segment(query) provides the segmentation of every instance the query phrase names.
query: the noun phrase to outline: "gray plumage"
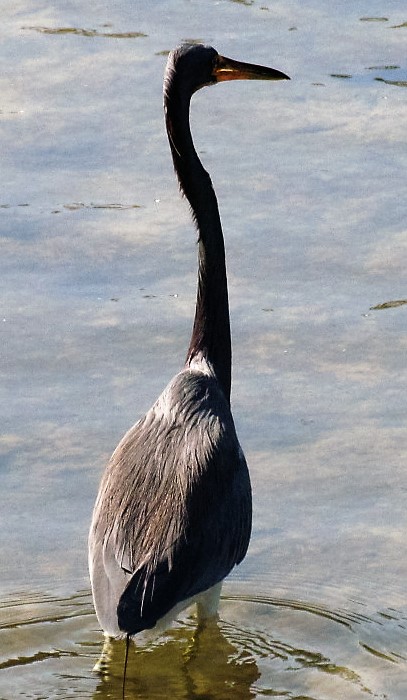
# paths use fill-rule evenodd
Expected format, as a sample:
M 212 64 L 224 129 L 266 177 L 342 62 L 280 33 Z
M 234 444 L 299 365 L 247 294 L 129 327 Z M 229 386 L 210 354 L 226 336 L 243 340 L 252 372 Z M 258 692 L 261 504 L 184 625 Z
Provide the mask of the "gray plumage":
M 244 557 L 249 543 L 251 526 L 251 494 L 247 466 L 237 438 L 230 408 L 208 364 L 202 360 L 202 369 L 185 369 L 176 375 L 144 418 L 134 425 L 118 445 L 104 474 L 95 508 L 90 537 L 90 565 L 96 611 L 104 630 L 113 636 L 127 630 L 131 634 L 150 628 L 180 603 L 185 602 L 220 582 Z

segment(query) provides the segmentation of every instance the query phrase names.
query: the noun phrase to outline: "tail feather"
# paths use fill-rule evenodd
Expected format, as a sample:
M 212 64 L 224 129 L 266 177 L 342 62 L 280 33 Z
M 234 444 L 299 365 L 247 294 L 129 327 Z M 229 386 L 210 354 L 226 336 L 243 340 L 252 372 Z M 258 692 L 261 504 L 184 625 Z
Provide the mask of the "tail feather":
M 134 574 L 120 598 L 117 610 L 119 628 L 128 634 L 133 635 L 144 630 L 153 628 L 159 620 L 165 615 L 179 602 L 185 598 L 181 577 L 174 569 L 169 570 L 167 561 L 165 561 L 148 577 L 144 568 Z

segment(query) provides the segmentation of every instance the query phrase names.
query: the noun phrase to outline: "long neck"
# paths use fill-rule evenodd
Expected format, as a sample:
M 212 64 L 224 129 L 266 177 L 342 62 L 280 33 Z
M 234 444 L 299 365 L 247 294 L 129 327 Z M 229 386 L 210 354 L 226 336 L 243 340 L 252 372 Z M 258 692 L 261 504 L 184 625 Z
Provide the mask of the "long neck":
M 175 170 L 179 180 L 181 189 L 189 201 L 199 234 L 198 265 L 198 282 L 196 308 L 193 330 L 187 356 L 187 365 L 197 356 L 203 355 L 213 367 L 217 378 L 221 385 L 226 398 L 230 401 L 231 375 L 231 345 L 228 298 L 224 243 L 216 196 L 209 175 L 203 167 L 194 148 L 189 123 L 189 110 L 190 98 L 183 96 L 175 84 L 165 97 L 166 124 Z

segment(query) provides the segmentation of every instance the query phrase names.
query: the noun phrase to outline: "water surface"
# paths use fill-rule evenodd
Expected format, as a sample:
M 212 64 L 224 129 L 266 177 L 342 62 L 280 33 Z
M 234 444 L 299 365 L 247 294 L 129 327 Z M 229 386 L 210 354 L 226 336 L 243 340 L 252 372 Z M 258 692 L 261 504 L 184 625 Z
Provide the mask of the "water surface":
M 131 2 L 47 5 L 21 0 L 2 7 L 2 65 L 0 109 L 2 168 L 0 199 L 1 288 L 0 585 L 0 698 L 5 699 L 120 697 L 123 647 L 114 648 L 108 678 L 91 673 L 103 645 L 90 598 L 86 559 L 86 536 L 98 482 L 106 460 L 123 432 L 146 410 L 184 360 L 193 314 L 196 277 L 195 234 L 174 178 L 162 120 L 162 75 L 168 50 L 185 39 L 210 43 L 227 56 L 274 66 L 292 76 L 289 84 L 232 83 L 203 91 L 193 99 L 192 124 L 197 148 L 212 177 L 219 199 L 227 250 L 234 352 L 233 410 L 251 471 L 254 495 L 254 531 L 248 557 L 225 585 L 219 626 L 197 634 L 192 618 L 182 618 L 167 640 L 131 655 L 127 697 L 194 697 L 387 698 L 404 700 L 407 688 L 406 595 L 406 366 L 407 262 L 405 189 L 406 153 L 406 16 L 403 2 L 365 2 L 328 7 L 320 2 L 212 2 L 173 0 L 139 8 Z

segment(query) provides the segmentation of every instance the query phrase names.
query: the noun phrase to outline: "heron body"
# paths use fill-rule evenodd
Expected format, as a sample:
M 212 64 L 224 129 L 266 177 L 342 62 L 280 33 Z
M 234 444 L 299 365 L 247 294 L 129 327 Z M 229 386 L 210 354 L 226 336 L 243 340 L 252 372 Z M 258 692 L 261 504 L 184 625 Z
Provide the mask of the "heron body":
M 89 565 L 95 609 L 102 628 L 108 636 L 133 635 L 144 630 L 164 627 L 182 609 L 196 601 L 201 619 L 216 614 L 222 580 L 245 557 L 251 533 L 251 490 L 247 465 L 237 437 L 230 407 L 231 370 L 231 346 L 224 244 L 216 197 L 210 179 L 195 151 L 189 125 L 190 98 L 197 89 L 211 83 L 237 78 L 280 80 L 288 77 L 275 70 L 222 58 L 212 47 L 184 45 L 170 54 L 164 80 L 164 103 L 167 132 L 175 169 L 182 191 L 189 201 L 198 232 L 198 286 L 194 327 L 184 367 L 171 381 L 148 412 L 124 436 L 110 459 L 102 479 L 94 510 L 89 537 Z

